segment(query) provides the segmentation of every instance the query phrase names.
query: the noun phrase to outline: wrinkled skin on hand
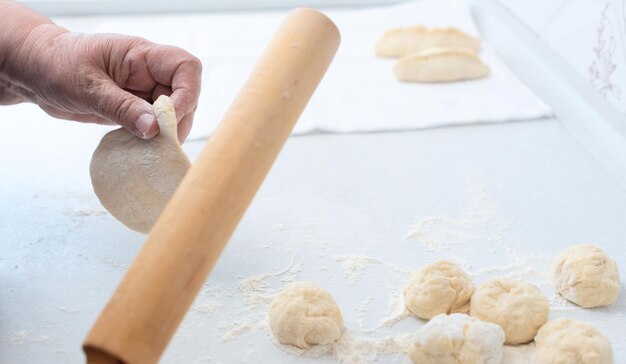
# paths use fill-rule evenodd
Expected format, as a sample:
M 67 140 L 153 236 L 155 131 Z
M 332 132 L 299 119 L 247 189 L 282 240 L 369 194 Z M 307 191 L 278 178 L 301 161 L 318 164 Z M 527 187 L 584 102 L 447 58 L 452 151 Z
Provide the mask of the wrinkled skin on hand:
M 58 118 L 102 124 L 119 124 L 139 137 L 150 138 L 158 134 L 158 126 L 150 104 L 164 93 L 173 99 L 178 119 L 178 135 L 181 142 L 186 138 L 191 128 L 200 90 L 202 66 L 199 60 L 188 52 L 172 46 L 154 44 L 142 38 L 110 34 L 89 35 L 70 32 L 53 24 L 43 24 L 33 28 L 21 43 L 5 56 L 0 69 L 0 104 L 9 104 L 27 101 L 34 102 L 50 115 Z

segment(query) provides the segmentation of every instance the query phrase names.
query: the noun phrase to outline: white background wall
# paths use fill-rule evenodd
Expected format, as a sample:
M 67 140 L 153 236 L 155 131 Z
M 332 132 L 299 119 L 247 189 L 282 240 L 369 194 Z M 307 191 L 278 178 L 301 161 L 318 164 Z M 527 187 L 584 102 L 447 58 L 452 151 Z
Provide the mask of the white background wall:
M 503 4 L 554 50 L 564 59 L 585 79 L 608 100 L 622 112 L 626 112 L 626 0 L 498 0 Z
M 267 9 L 288 8 L 300 6 L 321 7 L 360 7 L 372 5 L 381 5 L 402 2 L 402 0 L 264 0 L 260 1 L 256 0 L 185 0 L 171 1 L 155 0 L 151 1 L 143 0 L 83 0 L 79 1 L 73 0 L 22 0 L 21 2 L 48 15 L 75 15 L 98 14 L 118 14 L 144 12 L 173 12 L 231 10 L 254 9 Z

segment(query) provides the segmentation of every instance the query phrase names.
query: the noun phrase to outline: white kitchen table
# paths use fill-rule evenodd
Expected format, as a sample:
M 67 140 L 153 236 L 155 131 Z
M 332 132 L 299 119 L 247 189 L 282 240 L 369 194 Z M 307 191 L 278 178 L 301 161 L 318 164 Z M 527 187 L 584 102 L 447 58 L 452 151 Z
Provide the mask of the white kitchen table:
M 266 298 L 291 280 L 314 280 L 333 293 L 344 313 L 347 328 L 357 337 L 374 338 L 415 330 L 423 323 L 411 317 L 370 332 L 386 315 L 411 270 L 437 259 L 451 259 L 468 268 L 477 283 L 493 276 L 521 277 L 538 285 L 556 308 L 551 317 L 569 316 L 591 322 L 611 339 L 617 360 L 626 357 L 626 293 L 611 308 L 583 310 L 556 300 L 547 279 L 547 267 L 557 251 L 570 245 L 591 242 L 601 245 L 623 268 L 626 261 L 626 193 L 556 119 L 527 122 L 437 129 L 409 132 L 291 137 L 165 355 L 163 363 L 264 362 L 294 361 L 294 355 L 278 348 L 265 329 Z M 29 106 L 0 109 L 7 129 L 1 134 L 0 173 L 0 250 L 0 361 L 4 363 L 81 363 L 84 359 L 79 345 L 144 241 L 144 236 L 127 229 L 103 210 L 91 189 L 88 173 L 89 158 L 102 132 L 101 127 L 51 120 Z M 421 220 L 421 229 L 430 239 L 417 240 L 406 237 Z M 195 159 L 204 141 L 185 143 L 185 151 Z M 302 362 L 335 362 L 332 355 L 319 358 L 302 358 Z M 409 360 L 402 355 L 383 358 L 403 363 Z

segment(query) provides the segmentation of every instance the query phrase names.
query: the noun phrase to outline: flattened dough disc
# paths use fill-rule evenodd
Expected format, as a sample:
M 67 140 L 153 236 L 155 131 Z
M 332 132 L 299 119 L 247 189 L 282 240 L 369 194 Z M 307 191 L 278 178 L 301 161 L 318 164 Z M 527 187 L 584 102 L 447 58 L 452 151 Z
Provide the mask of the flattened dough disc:
M 94 190 L 101 203 L 113 216 L 131 229 L 144 233 L 148 233 L 191 165 L 188 158 L 184 153 L 177 139 L 177 124 L 173 103 L 169 97 L 163 95 L 156 100 L 153 106 L 160 130 L 157 136 L 149 140 L 140 139 L 122 128 L 110 132 L 105 135 L 94 152 L 90 166 L 90 175 Z

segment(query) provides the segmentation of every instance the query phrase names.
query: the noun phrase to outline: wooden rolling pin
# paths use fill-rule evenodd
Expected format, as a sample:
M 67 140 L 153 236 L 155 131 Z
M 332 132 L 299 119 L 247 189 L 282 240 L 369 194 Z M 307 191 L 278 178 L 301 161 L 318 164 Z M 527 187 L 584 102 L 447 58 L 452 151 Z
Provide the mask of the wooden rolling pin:
M 83 347 L 89 363 L 120 363 L 135 364 L 156 363 L 219 257 L 241 218 L 272 165 L 300 115 L 329 66 L 339 45 L 340 35 L 332 21 L 322 14 L 312 9 L 301 8 L 292 11 L 282 24 L 220 124 L 189 171 L 150 233 L 147 241 L 85 340 Z

